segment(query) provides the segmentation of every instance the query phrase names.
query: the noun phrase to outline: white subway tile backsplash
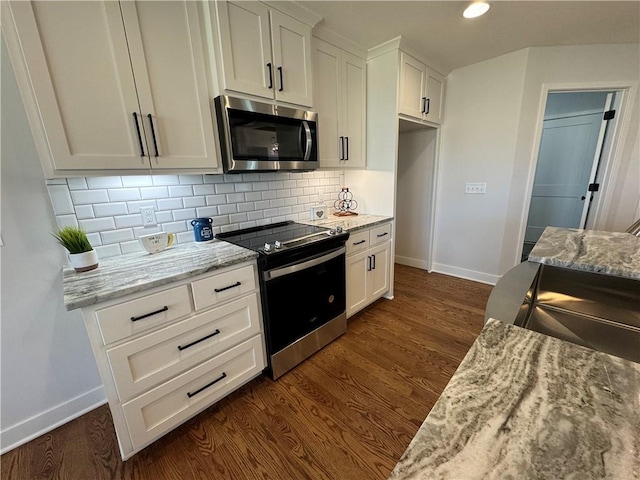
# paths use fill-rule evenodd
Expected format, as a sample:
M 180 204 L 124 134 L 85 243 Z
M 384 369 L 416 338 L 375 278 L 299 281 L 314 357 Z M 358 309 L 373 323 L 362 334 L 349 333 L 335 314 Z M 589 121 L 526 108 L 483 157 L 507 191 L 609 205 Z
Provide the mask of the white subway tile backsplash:
M 106 190 L 79 190 L 75 191 L 70 192 L 72 200 L 74 205 L 92 204 L 99 203 L 104 203 L 110 201 Z
M 127 187 L 144 187 L 153 186 L 154 184 L 153 180 L 151 175 L 144 175 L 140 176 L 122 176 L 122 186 Z
M 168 191 L 168 187 L 164 186 L 157 187 L 140 187 L 140 194 L 142 199 L 155 199 L 168 198 L 169 196 Z
M 97 204 L 93 205 L 93 211 L 95 212 L 95 216 L 100 217 L 112 216 L 121 215 L 125 215 L 129 213 L 129 211 L 126 203 L 122 202 L 115 202 L 109 203 Z
M 56 215 L 74 214 L 74 206 L 67 185 L 48 185 L 47 187 L 55 216 Z
M 310 207 L 319 200 L 332 207 L 344 177 L 340 171 L 315 172 L 284 172 L 252 173 L 232 175 L 152 175 L 109 177 L 68 178 L 46 182 L 59 226 L 79 224 L 89 231 L 89 239 L 103 257 L 141 251 L 142 247 L 136 239 L 141 235 L 164 231 L 176 233 L 176 242 L 182 243 L 195 241 L 190 220 L 197 217 L 212 218 L 214 233 L 287 220 L 308 220 Z M 153 206 L 156 210 L 157 226 L 143 228 L 140 206 Z
M 95 208 L 91 205 L 80 205 L 76 207 L 75 208 L 75 214 L 78 220 L 79 219 L 95 218 L 94 209 Z
M 104 201 L 119 202 L 127 201 L 140 200 L 141 199 L 140 192 L 138 188 L 123 188 L 119 189 L 108 189 L 108 200 Z M 98 203 L 97 201 L 92 203 Z
M 99 232 L 107 230 L 111 230 L 115 229 L 115 225 L 113 217 L 107 217 L 105 218 L 100 218 L 79 220 L 78 222 L 80 227 L 87 232 Z
M 55 178 L 53 179 L 45 179 L 45 184 L 48 185 L 67 185 L 67 182 L 65 178 Z
M 111 176 L 106 177 L 87 177 L 86 179 L 87 185 L 89 189 L 97 189 L 120 188 L 123 186 L 123 179 L 128 177 Z

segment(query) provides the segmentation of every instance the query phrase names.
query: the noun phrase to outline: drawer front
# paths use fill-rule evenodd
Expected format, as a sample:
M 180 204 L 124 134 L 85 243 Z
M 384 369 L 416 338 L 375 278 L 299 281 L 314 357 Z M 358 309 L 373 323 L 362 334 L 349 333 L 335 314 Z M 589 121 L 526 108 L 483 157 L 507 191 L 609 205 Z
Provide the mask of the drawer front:
M 391 224 L 390 223 L 375 227 L 370 230 L 370 245 L 373 246 L 390 240 L 391 236 Z
M 196 310 L 200 310 L 234 298 L 253 291 L 256 287 L 254 269 L 254 265 L 248 265 L 241 268 L 218 274 L 192 283 L 194 302 Z
M 188 369 L 259 333 L 260 329 L 258 297 L 255 293 L 247 296 L 169 326 L 145 336 L 106 351 L 120 399 L 125 401 L 146 390 L 155 386 Z
M 187 284 L 179 287 L 172 288 L 158 293 L 96 311 L 95 313 L 104 344 L 108 344 L 127 337 L 180 318 L 191 313 L 191 303 Z
M 262 335 L 257 336 L 207 361 L 150 391 L 126 403 L 122 406 L 129 430 L 134 449 L 138 449 L 154 440 L 237 388 L 247 381 L 261 372 L 265 367 L 263 350 Z
M 369 246 L 369 230 L 365 230 L 350 234 L 349 238 L 346 244 L 346 255 L 354 254 L 361 251 L 366 250 Z

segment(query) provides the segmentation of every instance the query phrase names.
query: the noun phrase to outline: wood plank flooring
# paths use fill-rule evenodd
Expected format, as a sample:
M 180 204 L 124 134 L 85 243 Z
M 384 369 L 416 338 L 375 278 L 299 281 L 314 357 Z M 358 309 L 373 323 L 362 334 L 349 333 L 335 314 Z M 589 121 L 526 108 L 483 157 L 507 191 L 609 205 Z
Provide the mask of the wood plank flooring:
M 108 406 L 101 407 L 0 457 L 0 475 L 2 479 L 325 479 L 386 479 L 482 328 L 485 307 L 491 286 L 396 265 L 394 301 L 382 299 L 350 319 L 347 333 L 276 382 L 260 377 L 176 429 L 126 462 L 121 461 Z

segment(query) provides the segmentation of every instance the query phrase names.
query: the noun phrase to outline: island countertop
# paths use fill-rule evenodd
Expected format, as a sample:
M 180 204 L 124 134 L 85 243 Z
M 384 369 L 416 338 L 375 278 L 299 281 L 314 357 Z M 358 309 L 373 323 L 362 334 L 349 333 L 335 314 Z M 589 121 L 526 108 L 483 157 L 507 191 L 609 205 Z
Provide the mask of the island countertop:
M 63 288 L 65 308 L 71 310 L 141 291 L 254 259 L 259 255 L 255 252 L 223 241 L 214 240 L 210 242 L 178 244 L 161 252 L 150 254 L 144 251 L 99 260 L 99 267 L 95 270 L 77 274 L 72 268 L 65 268 L 63 272 Z
M 591 478 L 640 479 L 640 364 L 635 363 L 514 326 L 490 318 L 393 471 L 390 480 L 424 479 Z
M 597 273 L 636 279 L 640 279 L 640 238 L 628 233 L 585 230 L 551 227 L 547 227 L 536 244 L 528 257 L 529 261 L 550 265 Z

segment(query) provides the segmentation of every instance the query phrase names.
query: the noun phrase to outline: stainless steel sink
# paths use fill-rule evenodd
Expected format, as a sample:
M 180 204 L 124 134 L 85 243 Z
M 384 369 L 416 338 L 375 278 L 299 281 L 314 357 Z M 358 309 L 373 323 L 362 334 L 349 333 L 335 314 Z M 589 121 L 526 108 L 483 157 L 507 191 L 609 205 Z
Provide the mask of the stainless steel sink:
M 494 289 L 487 305 L 486 318 L 491 317 L 564 340 L 640 363 L 640 281 L 636 280 L 525 262 L 503 276 Z

